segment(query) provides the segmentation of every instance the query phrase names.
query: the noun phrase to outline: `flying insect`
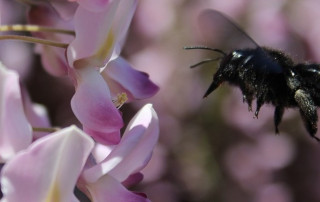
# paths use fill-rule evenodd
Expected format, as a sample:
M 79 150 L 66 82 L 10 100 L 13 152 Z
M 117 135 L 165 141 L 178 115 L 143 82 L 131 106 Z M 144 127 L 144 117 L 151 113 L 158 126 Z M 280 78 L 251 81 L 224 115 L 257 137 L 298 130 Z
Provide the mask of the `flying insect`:
M 282 51 L 260 46 L 248 35 L 235 24 L 221 13 L 215 10 L 205 10 L 200 15 L 200 19 L 209 19 L 218 16 L 229 23 L 251 42 L 252 47 L 234 49 L 230 52 L 225 52 L 222 50 L 205 46 L 197 46 L 183 47 L 186 49 L 202 49 L 215 52 L 221 56 L 215 58 L 204 60 L 191 66 L 193 68 L 208 62 L 216 61 L 220 61 L 218 69 L 213 76 L 213 80 L 203 97 L 206 97 L 218 88 L 223 82 L 227 82 L 232 85 L 239 87 L 243 95 L 243 101 L 247 103 L 250 111 L 252 108 L 252 102 L 256 100 L 256 108 L 253 116 L 258 117 L 260 108 L 265 104 L 270 104 L 275 107 L 274 118 L 275 132 L 279 133 L 278 127 L 281 122 L 284 112 L 286 108 L 298 108 L 306 129 L 312 138 L 320 142 L 320 138 L 316 137 L 318 116 L 316 107 L 320 106 L 320 65 L 311 63 L 295 63 L 292 58 Z

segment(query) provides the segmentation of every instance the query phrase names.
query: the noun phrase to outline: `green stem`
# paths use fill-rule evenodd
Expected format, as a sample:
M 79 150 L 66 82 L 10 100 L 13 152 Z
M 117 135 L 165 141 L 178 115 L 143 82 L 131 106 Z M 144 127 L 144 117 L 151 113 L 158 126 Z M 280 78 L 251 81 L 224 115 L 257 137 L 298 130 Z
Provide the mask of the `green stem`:
M 75 32 L 72 30 L 61 29 L 48 27 L 36 25 L 21 25 L 17 24 L 15 25 L 1 25 L 0 27 L 0 31 L 4 32 L 7 31 L 20 31 L 37 32 L 48 32 L 66 34 L 75 36 Z
M 59 128 L 44 128 L 38 127 L 34 127 L 32 128 L 34 132 L 46 132 L 50 133 L 55 132 L 61 129 Z
M 18 40 L 27 42 L 32 43 L 38 43 L 40 44 L 52 46 L 62 48 L 67 48 L 68 46 L 68 44 L 64 43 L 60 43 L 48 40 L 41 39 L 27 36 L 13 35 L 0 35 L 0 40 Z

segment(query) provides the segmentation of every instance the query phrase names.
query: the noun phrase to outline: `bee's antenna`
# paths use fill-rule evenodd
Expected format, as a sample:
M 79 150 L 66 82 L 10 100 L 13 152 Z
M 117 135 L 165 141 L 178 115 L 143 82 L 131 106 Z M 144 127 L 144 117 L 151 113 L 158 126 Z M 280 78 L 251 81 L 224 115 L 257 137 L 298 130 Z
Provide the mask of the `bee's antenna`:
M 190 66 L 190 68 L 193 68 L 203 64 L 208 63 L 214 61 L 220 60 L 222 58 L 220 57 L 216 57 L 218 58 L 207 59 L 199 62 Z
M 209 51 L 212 51 L 217 52 L 225 56 L 227 55 L 226 53 L 219 49 L 216 49 L 205 46 L 187 46 L 183 48 L 186 50 L 197 49 L 211 50 Z

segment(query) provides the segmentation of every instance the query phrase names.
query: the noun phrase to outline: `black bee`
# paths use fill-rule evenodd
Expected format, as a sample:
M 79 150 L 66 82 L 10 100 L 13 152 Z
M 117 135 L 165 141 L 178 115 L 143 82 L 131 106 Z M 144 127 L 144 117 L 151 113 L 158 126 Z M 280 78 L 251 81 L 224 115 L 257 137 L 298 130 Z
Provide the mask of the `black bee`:
M 281 121 L 285 108 L 299 108 L 300 114 L 304 122 L 305 127 L 311 136 L 320 142 L 320 138 L 316 137 L 318 116 L 317 115 L 317 108 L 320 104 L 320 64 L 314 64 L 304 63 L 298 64 L 294 63 L 290 57 L 281 51 L 259 46 L 245 33 L 218 11 L 210 10 L 205 10 L 201 16 L 219 15 L 221 19 L 224 18 L 250 40 L 254 44 L 254 48 L 246 48 L 236 49 L 227 54 L 221 50 L 203 46 L 199 46 L 185 47 L 185 49 L 203 49 L 216 52 L 222 56 L 202 61 L 196 64 L 191 66 L 192 68 L 211 61 L 220 60 L 219 68 L 213 77 L 213 81 L 204 95 L 205 98 L 216 89 L 225 81 L 240 88 L 243 95 L 243 101 L 247 103 L 250 111 L 251 109 L 252 101 L 256 99 L 256 108 L 254 114 L 257 119 L 259 112 L 262 105 L 266 103 L 271 104 L 275 106 L 274 118 L 275 132 L 279 133 L 278 126 Z

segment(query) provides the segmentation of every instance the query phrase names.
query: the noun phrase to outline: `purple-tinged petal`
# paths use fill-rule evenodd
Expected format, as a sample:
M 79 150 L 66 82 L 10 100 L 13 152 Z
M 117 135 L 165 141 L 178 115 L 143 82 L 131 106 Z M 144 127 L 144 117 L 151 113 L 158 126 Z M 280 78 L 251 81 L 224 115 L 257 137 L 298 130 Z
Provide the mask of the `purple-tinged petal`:
M 44 68 L 48 73 L 54 76 L 63 76 L 67 75 L 68 71 L 68 65 L 65 58 L 65 52 L 64 50 L 53 47 L 46 46 L 40 45 L 36 45 L 36 47 L 35 52 L 41 55 L 41 61 Z
M 115 0 L 74 0 L 79 3 L 79 5 L 88 10 L 94 12 L 100 12 L 107 8 L 111 1 L 117 1 Z
M 22 93 L 24 108 L 25 114 L 29 122 L 33 127 L 38 128 L 50 128 L 51 126 L 46 108 L 42 105 L 33 103 L 32 102 L 26 90 L 22 89 Z M 33 131 L 33 140 L 37 139 L 44 136 L 48 134 L 48 132 L 41 132 Z
M 30 24 L 33 24 L 50 27 L 57 27 L 57 28 L 70 30 L 73 29 L 72 21 L 63 21 L 53 7 L 49 4 L 42 4 L 40 5 L 31 7 L 28 13 L 28 20 Z M 65 49 L 54 47 L 49 46 L 37 45 L 36 48 L 36 52 L 40 54 L 42 63 L 45 69 L 51 74 L 55 76 L 60 76 L 68 74 L 68 64 L 65 55 Z M 74 36 L 64 34 L 60 34 L 48 32 L 34 32 L 33 35 L 37 37 L 54 41 L 64 43 L 70 43 L 74 38 Z
M 75 26 L 76 36 L 75 40 L 71 42 L 67 50 L 67 56 L 69 65 L 75 68 L 92 67 L 103 67 L 110 59 L 114 52 L 120 52 L 121 46 L 123 42 L 137 4 L 137 0 L 128 0 L 124 1 L 116 0 L 112 0 L 102 12 L 91 12 L 80 6 L 77 10 L 75 16 Z
M 10 161 L 4 166 L 1 175 L 1 186 L 4 196 L 3 201 L 23 201 L 27 202 L 54 201 L 78 201 L 74 196 L 73 191 L 78 178 L 85 163 L 94 145 L 93 141 L 90 137 L 74 126 L 71 126 L 62 130 L 42 138 L 36 141 L 26 150 L 19 153 Z
M 143 180 L 144 176 L 141 172 L 139 172 L 131 175 L 124 181 L 121 183 L 126 187 L 131 187 L 137 184 Z
M 98 131 L 94 129 L 90 129 L 85 126 L 84 125 L 83 129 L 85 132 L 95 139 L 95 141 L 99 142 L 100 144 L 107 145 L 114 145 L 118 143 L 119 143 L 121 134 L 120 133 L 120 128 L 116 128 L 111 132 L 102 131 Z M 113 128 L 112 126 L 109 128 Z
M 81 123 L 88 134 L 98 141 L 103 144 L 117 144 L 120 140 L 120 129 L 122 128 L 123 124 L 122 118 L 119 111 L 114 105 L 111 99 L 109 88 L 98 71 L 94 69 L 90 68 L 82 69 L 75 72 L 77 84 L 76 85 L 76 91 L 71 101 L 72 110 Z
M 143 195 L 138 194 L 131 192 L 125 188 L 122 184 L 111 176 L 109 175 L 104 175 L 104 176 L 94 183 L 88 184 L 87 187 L 88 190 L 92 199 L 92 201 L 97 202 L 115 201 L 116 202 L 147 202 L 151 201 L 149 200 Z
M 53 1 L 49 1 L 49 2 L 55 9 L 59 14 L 62 19 L 67 20 L 71 20 L 73 17 L 76 10 L 78 6 L 78 4 L 69 0 L 70 1 L 62 0 L 55 0 Z
M 111 96 L 115 96 L 120 93 L 125 92 L 127 95 L 129 101 L 136 99 L 143 99 L 151 97 L 159 90 L 158 86 L 153 83 L 149 78 L 148 74 L 136 70 L 132 68 L 130 64 L 125 60 L 120 57 L 108 63 L 107 67 L 101 73 L 105 80 L 108 84 L 110 88 L 113 95 Z
M 120 55 L 121 50 L 126 38 L 127 32 L 129 28 L 131 21 L 136 9 L 138 2 L 138 0 L 122 0 L 119 6 L 113 21 L 112 30 L 115 34 L 116 38 L 117 37 L 115 46 L 114 55 Z
M 92 155 L 94 158 L 96 163 L 99 163 L 105 159 L 111 152 L 115 146 L 116 145 L 106 145 L 100 144 L 96 142 L 95 146 L 92 151 Z
M 0 128 L 0 162 L 5 162 L 14 156 L 18 152 L 28 147 L 32 140 L 32 132 L 31 127 L 25 115 L 22 100 L 20 88 L 19 83 L 19 79 L 18 74 L 13 71 L 6 69 L 0 62 Z
M 111 31 L 112 20 L 118 7 L 119 1 L 113 1 L 104 12 L 95 13 L 87 10 L 81 7 L 78 8 L 75 14 L 74 20 L 75 26 L 76 38 L 72 41 L 67 49 L 67 56 L 68 62 L 71 67 L 80 68 L 91 66 L 94 67 L 103 67 L 106 62 L 108 61 L 112 54 L 115 41 L 115 34 Z
M 88 183 L 97 181 L 100 177 L 106 174 L 109 174 L 121 182 L 125 180 L 132 174 L 139 172 L 147 163 L 150 159 L 152 154 L 152 150 L 157 142 L 159 134 L 159 125 L 157 116 L 151 104 L 147 104 L 141 109 L 131 121 L 128 126 L 119 144 L 114 147 L 114 148 L 105 160 L 93 167 L 84 171 L 83 177 Z
M 73 30 L 74 28 L 73 21 L 66 21 L 62 19 L 61 18 L 54 8 L 49 4 L 40 4 L 36 6 L 32 6 L 29 10 L 28 15 L 28 22 L 31 24 L 39 25 L 43 26 L 59 28 L 60 29 Z M 74 38 L 74 36 L 65 34 L 49 32 L 33 32 L 34 35 L 39 37 L 56 41 L 60 42 L 67 43 L 71 42 Z

